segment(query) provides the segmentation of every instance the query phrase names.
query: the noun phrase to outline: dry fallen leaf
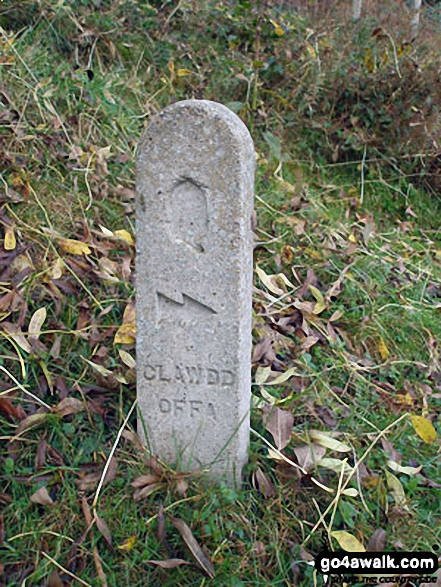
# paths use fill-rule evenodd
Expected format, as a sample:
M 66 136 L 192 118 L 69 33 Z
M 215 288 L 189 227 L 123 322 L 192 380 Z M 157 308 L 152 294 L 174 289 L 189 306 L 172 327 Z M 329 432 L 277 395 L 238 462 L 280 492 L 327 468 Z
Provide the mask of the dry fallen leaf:
M 29 429 L 34 428 L 39 426 L 45 422 L 47 418 L 47 413 L 37 413 L 26 417 L 26 418 L 21 421 L 16 430 L 15 433 L 16 436 L 20 435 L 23 432 Z
M 126 307 L 124 311 L 122 324 L 116 333 L 114 340 L 114 344 L 133 344 L 136 339 L 136 314 L 134 302 L 132 300 Z
M 61 417 L 82 412 L 85 408 L 83 402 L 78 399 L 71 397 L 66 397 L 56 406 L 52 408 L 52 411 L 57 414 Z
M 365 552 L 365 548 L 357 538 L 351 534 L 345 531 L 334 531 L 329 534 L 334 538 L 335 538 L 339 545 L 342 549 L 348 552 Z
M 271 481 L 259 467 L 253 474 L 252 480 L 254 488 L 256 488 L 267 498 L 274 496 L 277 492 L 275 486 Z
M 311 443 L 313 444 L 299 446 L 294 448 L 294 452 L 296 456 L 298 462 L 301 467 L 307 472 L 311 471 L 315 466 L 324 456 L 326 452 L 326 448 L 321 446 L 317 444 Z
M 128 244 L 133 246 L 135 243 L 133 238 L 131 234 L 127 231 L 123 229 L 122 230 L 118 230 L 114 232 L 114 236 L 122 240 Z
M 286 447 L 289 443 L 294 422 L 294 417 L 291 412 L 277 407 L 272 406 L 270 407 L 265 407 L 264 412 L 264 425 L 267 431 L 272 435 L 277 448 L 281 450 Z
M 71 239 L 65 239 L 63 238 L 58 241 L 61 248 L 66 252 L 70 254 L 75 255 L 82 256 L 83 254 L 88 255 L 92 252 L 90 248 L 87 244 L 77 240 Z
M 389 460 L 387 463 L 389 467 L 392 471 L 409 475 L 413 475 L 417 474 L 422 470 L 422 466 L 415 467 L 407 466 L 403 466 L 399 464 L 392 460 Z
M 148 560 L 143 562 L 150 565 L 157 566 L 164 569 L 173 569 L 180 566 L 185 565 L 191 565 L 191 563 L 182 559 L 175 558 L 171 559 L 154 561 L 156 560 Z
M 431 422 L 427 419 L 422 416 L 411 415 L 411 421 L 415 431 L 425 443 L 430 444 L 434 442 L 436 438 L 437 434 L 435 429 Z
M 136 361 L 129 353 L 122 349 L 118 349 L 118 353 L 123 363 L 131 369 L 134 369 L 136 366 Z
M 149 473 L 151 474 L 142 475 L 136 478 L 131 482 L 131 486 L 135 488 L 139 488 L 147 486 L 160 481 L 160 476 L 159 476 L 154 473 Z
M 384 551 L 386 545 L 386 541 L 387 535 L 385 530 L 379 527 L 372 535 L 367 546 L 367 551 L 376 552 L 380 552 Z
M 337 452 L 348 452 L 352 449 L 349 446 L 339 441 L 335 438 L 331 436 L 331 432 L 327 434 L 321 431 L 317 430 L 311 430 L 310 435 L 311 439 L 316 443 Z
M 30 320 L 28 329 L 29 339 L 32 340 L 37 340 L 39 337 L 41 332 L 41 328 L 46 319 L 47 313 L 46 308 L 42 307 L 35 311 Z
M 192 533 L 190 529 L 184 521 L 170 516 L 171 522 L 180 533 L 186 545 L 199 566 L 209 578 L 214 578 L 215 574 L 213 564 L 212 562 L 199 545 Z
M 118 547 L 119 550 L 127 551 L 127 552 L 131 551 L 134 547 L 137 541 L 137 535 L 133 535 L 128 538 L 120 545 Z
M 33 503 L 41 505 L 53 505 L 54 503 L 48 492 L 46 487 L 44 486 L 42 487 L 41 487 L 31 495 L 30 499 Z
M 16 246 L 16 240 L 13 226 L 7 226 L 5 229 L 4 246 L 4 250 L 9 251 L 14 250 Z
M 9 322 L 3 322 L 2 325 L 3 329 L 6 333 L 21 349 L 27 353 L 30 353 L 32 349 L 30 345 L 24 336 L 22 332 L 21 328 L 16 325 Z
M 87 474 L 81 473 L 80 475 L 80 479 L 75 481 L 80 491 L 87 491 L 94 490 L 97 486 L 102 476 L 104 465 L 93 472 Z M 116 478 L 117 468 L 117 460 L 113 457 L 110 463 L 105 476 L 103 483 L 103 485 L 108 484 Z
M 157 482 L 149 485 L 143 486 L 145 487 L 135 489 L 133 496 L 134 501 L 137 502 L 149 496 L 155 492 L 165 487 L 164 483 Z
M 397 507 L 405 509 L 407 512 L 409 509 L 407 503 L 407 499 L 405 494 L 404 489 L 401 483 L 397 477 L 385 470 L 387 482 L 388 487 L 391 491 L 395 501 Z
M 112 538 L 110 530 L 106 522 L 101 518 L 97 515 L 95 515 L 95 519 L 96 525 L 98 529 L 103 536 L 109 548 L 113 549 L 112 544 Z

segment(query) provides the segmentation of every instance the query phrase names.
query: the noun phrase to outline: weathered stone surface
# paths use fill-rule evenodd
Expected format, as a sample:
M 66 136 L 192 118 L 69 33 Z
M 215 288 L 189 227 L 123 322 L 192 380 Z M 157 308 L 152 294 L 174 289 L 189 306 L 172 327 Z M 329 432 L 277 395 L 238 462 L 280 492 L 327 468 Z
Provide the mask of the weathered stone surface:
M 222 105 L 209 101 L 189 100 L 176 103 L 155 116 L 144 132 L 138 146 L 137 165 L 137 361 L 138 397 L 140 412 L 139 430 L 153 453 L 169 463 L 177 463 L 182 470 L 209 469 L 213 477 L 223 478 L 228 482 L 240 479 L 242 466 L 246 462 L 249 437 L 252 260 L 251 216 L 253 203 L 254 155 L 253 143 L 246 127 L 235 114 Z

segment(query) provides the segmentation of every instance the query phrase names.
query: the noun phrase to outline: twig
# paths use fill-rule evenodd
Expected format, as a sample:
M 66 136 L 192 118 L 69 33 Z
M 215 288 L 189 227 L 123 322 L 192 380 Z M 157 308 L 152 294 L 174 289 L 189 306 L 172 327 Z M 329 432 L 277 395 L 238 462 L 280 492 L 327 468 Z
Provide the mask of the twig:
M 64 573 L 68 575 L 79 582 L 86 587 L 92 587 L 90 584 L 84 581 L 61 565 L 54 559 L 45 552 L 41 550 L 41 554 Z
M 261 440 L 282 460 L 286 462 L 295 468 L 299 469 L 305 476 L 309 473 L 305 469 L 296 463 L 291 460 L 282 453 L 277 449 L 259 433 L 251 427 L 251 432 L 257 436 Z M 312 482 L 324 490 L 329 493 L 334 493 L 334 490 L 322 484 L 312 476 L 310 478 Z
M 344 491 L 361 463 L 365 460 L 370 453 L 373 448 L 383 436 L 404 419 L 408 417 L 408 413 L 405 413 L 383 430 L 381 431 L 368 448 L 358 462 L 354 464 L 354 466 L 352 470 L 348 476 L 341 490 Z M 312 536 L 324 520 L 324 517 L 330 512 L 339 496 L 337 495 L 331 502 L 323 514 L 313 528 L 308 536 L 303 543 L 302 546 L 305 546 L 309 541 Z
M 15 378 L 7 369 L 0 365 L 0 370 L 2 371 L 11 378 L 18 387 L 21 390 L 26 394 L 30 396 L 39 403 L 45 407 L 50 411 L 51 407 L 38 397 L 28 390 L 21 385 Z
M 118 444 L 125 427 L 129 420 L 133 411 L 137 404 L 137 400 L 135 399 L 122 425 L 119 430 L 116 438 L 111 450 L 99 482 L 92 505 L 92 508 L 95 510 L 104 481 L 112 459 L 116 450 Z
M 360 204 L 363 204 L 364 195 L 365 179 L 364 173 L 364 169 L 366 158 L 367 148 L 365 144 L 363 156 L 361 164 L 361 187 L 360 200 Z

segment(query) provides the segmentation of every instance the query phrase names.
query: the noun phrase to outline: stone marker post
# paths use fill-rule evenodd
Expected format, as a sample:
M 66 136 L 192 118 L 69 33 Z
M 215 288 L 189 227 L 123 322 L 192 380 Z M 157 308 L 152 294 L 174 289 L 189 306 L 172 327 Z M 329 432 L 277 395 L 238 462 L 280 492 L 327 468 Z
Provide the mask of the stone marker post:
M 137 390 L 140 414 L 139 431 L 151 451 L 167 462 L 177 464 L 181 470 L 210 470 L 211 476 L 229 482 L 240 481 L 242 468 L 247 459 L 249 436 L 252 269 L 252 240 L 251 223 L 254 175 L 254 148 L 249 132 L 240 119 L 226 107 L 212 101 L 186 100 L 168 107 L 153 118 L 142 135 L 137 153 L 137 259 L 136 264 L 137 308 Z

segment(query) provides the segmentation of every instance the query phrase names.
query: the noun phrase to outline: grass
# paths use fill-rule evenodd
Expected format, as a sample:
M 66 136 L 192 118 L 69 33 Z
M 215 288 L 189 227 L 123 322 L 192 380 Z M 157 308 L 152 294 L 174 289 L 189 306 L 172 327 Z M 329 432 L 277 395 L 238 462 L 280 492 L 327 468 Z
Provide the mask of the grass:
M 321 585 L 305 560 L 319 551 L 324 536 L 345 529 L 366 546 L 380 527 L 387 532 L 387 549 L 428 550 L 441 543 L 439 499 L 439 439 L 427 443 L 417 433 L 411 417 L 422 416 L 439 430 L 440 396 L 439 320 L 441 260 L 440 201 L 403 158 L 366 141 L 366 152 L 354 150 L 334 162 L 324 137 L 304 116 L 301 130 L 295 113 L 308 111 L 309 93 L 293 92 L 294 70 L 320 86 L 320 73 L 304 38 L 309 27 L 321 27 L 307 16 L 241 2 L 196 5 L 191 3 L 84 2 L 80 4 L 45 2 L 4 3 L 0 11 L 2 62 L 1 104 L 2 184 L 0 218 L 5 236 L 0 254 L 0 363 L 2 369 L 0 408 L 2 479 L 0 585 L 185 585 Z M 136 396 L 133 319 L 129 308 L 134 295 L 133 272 L 134 157 L 137 140 L 149 116 L 170 102 L 191 97 L 213 99 L 230 105 L 249 125 L 258 153 L 256 185 L 257 241 L 254 260 L 270 279 L 264 284 L 256 273 L 253 334 L 255 346 L 269 338 L 275 351 L 253 361 L 253 382 L 270 366 L 267 383 L 254 384 L 250 455 L 242 489 L 209 486 L 200 474 L 185 475 L 150 459 L 137 442 L 135 410 L 123 428 Z M 317 452 L 316 428 L 350 446 L 348 453 L 326 449 L 338 472 L 315 462 L 304 475 L 285 461 L 268 458 L 267 442 L 275 444 L 262 419 L 262 399 L 293 415 L 292 434 L 282 454 L 296 464 L 302 446 Z M 215 579 L 204 576 L 196 565 L 162 569 L 145 561 L 194 560 L 185 547 L 188 535 L 173 524 L 180 518 L 214 561 Z M 341 494 L 339 464 L 346 456 L 355 473 L 347 484 L 357 496 Z M 281 273 L 294 284 L 281 299 L 272 291 Z M 149 474 L 148 496 L 135 501 L 135 481 Z M 269 380 L 295 366 L 297 374 L 279 385 L 268 385 Z M 113 450 L 116 462 L 103 485 L 103 469 Z M 339 29 L 329 25 L 329 44 L 341 42 Z M 421 40 L 425 67 L 435 60 Z M 318 488 L 313 479 L 334 490 L 333 496 Z M 36 321 L 43 307 L 47 314 L 39 327 Z M 310 118 L 321 126 L 323 111 Z M 41 407 L 42 401 L 53 408 L 49 414 Z M 331 149 L 334 134 L 325 135 Z

